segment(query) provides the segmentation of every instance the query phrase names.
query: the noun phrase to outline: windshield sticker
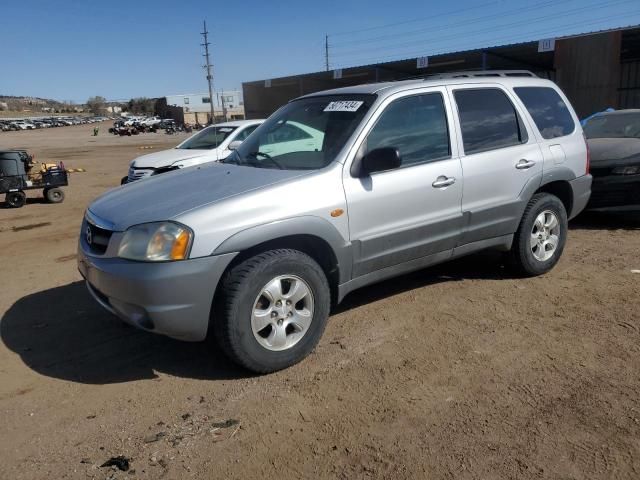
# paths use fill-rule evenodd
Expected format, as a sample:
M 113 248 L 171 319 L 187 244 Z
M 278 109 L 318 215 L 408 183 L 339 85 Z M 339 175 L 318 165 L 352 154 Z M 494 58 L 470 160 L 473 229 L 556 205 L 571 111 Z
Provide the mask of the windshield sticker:
M 222 128 L 217 129 L 221 132 L 225 133 L 233 131 L 233 129 L 232 128 L 224 127 Z
M 362 101 L 332 101 L 324 108 L 324 112 L 356 112 L 359 108 L 364 102 Z

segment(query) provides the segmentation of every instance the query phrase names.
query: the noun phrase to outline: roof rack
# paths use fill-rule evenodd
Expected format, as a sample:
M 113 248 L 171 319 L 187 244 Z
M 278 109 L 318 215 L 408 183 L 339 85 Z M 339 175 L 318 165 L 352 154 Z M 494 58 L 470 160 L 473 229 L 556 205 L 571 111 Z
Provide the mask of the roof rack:
M 425 76 L 425 80 L 458 78 L 471 78 L 494 77 L 537 77 L 535 74 L 527 70 L 484 70 L 480 71 L 462 71 L 432 74 L 428 74 Z

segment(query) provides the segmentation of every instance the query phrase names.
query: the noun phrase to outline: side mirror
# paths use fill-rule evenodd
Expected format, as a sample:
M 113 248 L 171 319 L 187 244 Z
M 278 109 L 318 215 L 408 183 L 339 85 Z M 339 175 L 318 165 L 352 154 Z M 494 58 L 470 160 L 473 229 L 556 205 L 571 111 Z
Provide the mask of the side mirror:
M 373 150 L 369 152 L 360 160 L 356 176 L 360 177 L 364 177 L 376 172 L 391 170 L 400 167 L 401 163 L 401 158 L 398 149 L 394 147 L 381 147 Z
M 227 148 L 232 151 L 237 149 L 242 143 L 242 141 L 240 140 L 231 141 Z

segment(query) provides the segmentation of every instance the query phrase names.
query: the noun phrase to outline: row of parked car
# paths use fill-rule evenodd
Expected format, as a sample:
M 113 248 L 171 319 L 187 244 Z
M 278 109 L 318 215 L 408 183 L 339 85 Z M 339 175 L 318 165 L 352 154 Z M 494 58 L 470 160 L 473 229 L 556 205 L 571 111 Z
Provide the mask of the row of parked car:
M 26 119 L 0 119 L 0 131 L 9 131 L 32 130 L 45 128 L 60 127 L 84 124 L 95 123 L 109 120 L 109 117 L 101 117 L 98 116 L 94 117 L 46 117 Z

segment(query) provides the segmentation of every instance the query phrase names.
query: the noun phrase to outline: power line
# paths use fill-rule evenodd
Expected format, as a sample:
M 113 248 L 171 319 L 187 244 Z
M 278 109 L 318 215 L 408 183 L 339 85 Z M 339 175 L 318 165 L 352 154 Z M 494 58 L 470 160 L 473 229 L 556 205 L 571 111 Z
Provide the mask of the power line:
M 446 16 L 454 15 L 460 13 L 465 13 L 469 11 L 487 7 L 493 5 L 503 3 L 501 0 L 494 1 L 472 7 L 467 7 L 426 17 L 419 18 L 376 26 L 355 30 L 332 33 L 330 36 L 340 36 L 359 33 L 402 25 L 419 22 L 426 20 L 431 20 L 435 18 L 440 18 Z
M 427 53 L 434 55 L 446 53 L 452 53 L 472 49 L 476 50 L 493 47 L 498 43 L 506 42 L 511 43 L 515 42 L 520 43 L 524 43 L 541 38 L 539 36 L 531 40 L 531 37 L 535 35 L 541 35 L 558 32 L 558 30 L 574 27 L 585 27 L 599 24 L 603 22 L 620 18 L 629 18 L 635 15 L 640 15 L 640 11 L 633 11 L 607 17 L 603 17 L 591 22 L 587 22 L 581 21 L 526 33 L 516 36 L 510 35 L 491 39 L 491 44 L 478 45 L 474 43 L 470 44 L 469 41 L 452 45 L 448 45 L 446 51 L 437 51 L 427 52 L 423 49 L 419 50 L 400 52 L 383 56 L 371 57 L 357 60 L 349 64 L 345 63 L 336 65 L 335 68 L 343 68 L 366 65 L 373 63 L 383 63 L 392 61 L 407 60 L 413 58 L 417 55 L 423 55 Z M 570 34 L 564 31 L 562 36 L 569 36 Z
M 530 25 L 556 17 L 559 15 L 568 15 L 585 11 L 588 7 L 590 11 L 600 9 L 631 2 L 637 0 L 622 0 L 617 2 L 604 2 L 572 9 L 543 16 L 489 27 L 478 30 L 465 32 L 465 36 L 475 35 L 483 33 L 495 31 L 522 25 Z M 344 52 L 340 52 L 333 55 L 334 57 L 338 57 L 351 55 L 374 51 L 386 50 L 411 46 L 428 42 L 431 43 L 440 43 L 458 37 L 458 32 L 447 36 L 433 36 L 413 41 L 393 44 L 382 46 L 375 46 L 368 48 Z
M 503 12 L 499 14 L 494 14 L 478 17 L 474 19 L 432 27 L 425 28 L 399 33 L 394 33 L 376 37 L 370 37 L 333 44 L 333 48 L 343 48 L 350 45 L 375 42 L 405 36 L 410 36 L 427 32 L 431 32 L 444 30 L 449 30 L 453 27 L 468 25 L 481 22 L 485 20 L 490 20 L 522 13 L 527 11 L 534 10 L 545 7 L 549 5 L 558 5 L 564 3 L 572 2 L 575 0 L 547 0 L 541 3 L 530 5 L 526 7 Z

